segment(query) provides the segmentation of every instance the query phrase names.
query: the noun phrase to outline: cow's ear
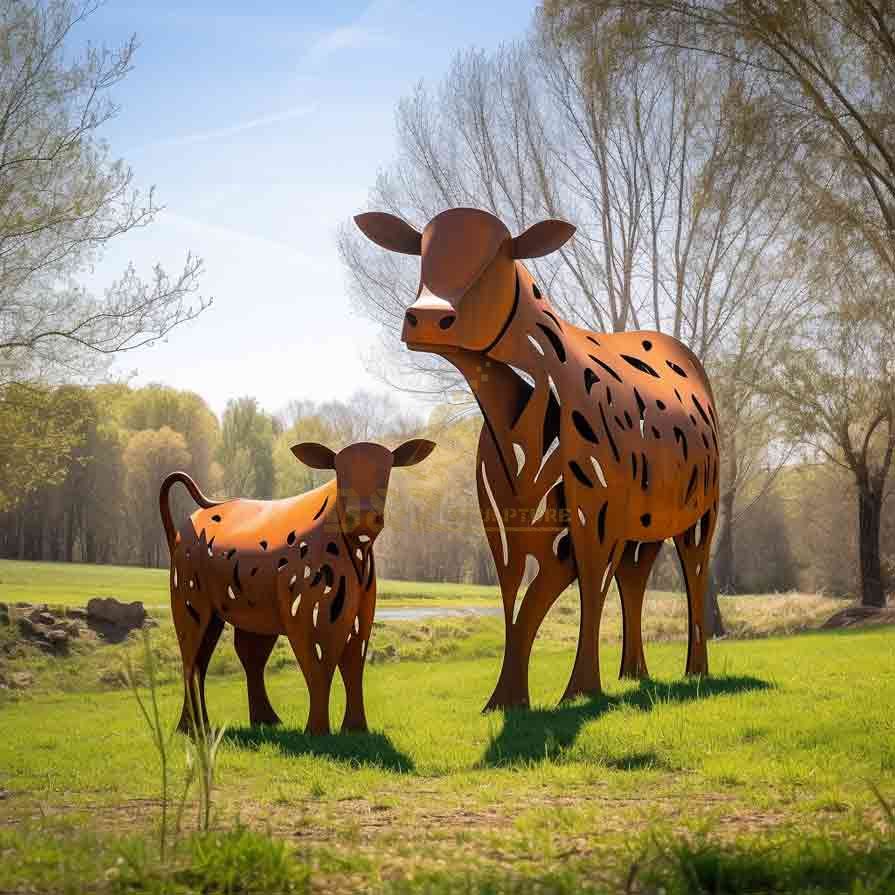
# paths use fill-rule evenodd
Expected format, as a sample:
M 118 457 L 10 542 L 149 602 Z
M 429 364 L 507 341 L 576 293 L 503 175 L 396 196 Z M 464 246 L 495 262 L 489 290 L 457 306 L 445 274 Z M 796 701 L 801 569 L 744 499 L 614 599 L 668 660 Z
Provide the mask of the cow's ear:
M 373 242 L 384 248 L 395 252 L 412 255 L 420 255 L 422 235 L 401 218 L 388 213 L 376 212 L 369 212 L 355 216 L 354 221 L 361 231 Z
M 333 469 L 335 466 L 335 453 L 330 449 L 318 443 L 303 443 L 292 446 L 291 451 L 299 460 L 309 467 L 317 469 Z
M 547 255 L 559 249 L 569 240 L 576 230 L 574 226 L 564 221 L 551 219 L 534 224 L 512 240 L 512 249 L 513 257 L 517 259 L 537 258 Z
M 434 442 L 424 439 L 412 439 L 401 445 L 392 452 L 393 456 L 393 467 L 402 467 L 411 466 L 417 464 L 426 458 L 436 446 Z

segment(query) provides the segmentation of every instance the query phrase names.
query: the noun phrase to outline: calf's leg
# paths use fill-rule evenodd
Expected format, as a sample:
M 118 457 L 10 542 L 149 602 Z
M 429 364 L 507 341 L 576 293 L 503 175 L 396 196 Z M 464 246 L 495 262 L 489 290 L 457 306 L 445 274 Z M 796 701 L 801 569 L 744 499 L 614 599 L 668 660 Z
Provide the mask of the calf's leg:
M 305 732 L 315 735 L 325 735 L 330 733 L 329 716 L 329 704 L 331 688 L 335 667 L 326 656 L 318 657 L 315 647 L 309 637 L 297 627 L 288 633 L 290 643 L 308 687 L 310 708 Z
M 376 581 L 371 571 L 366 589 L 361 597 L 356 620 L 338 663 L 339 670 L 345 687 L 346 701 L 345 713 L 342 724 L 341 732 L 366 732 L 368 728 L 365 712 L 363 689 L 363 674 L 374 620 L 376 600 Z
M 201 723 L 208 726 L 208 719 L 204 689 L 207 668 L 224 626 L 223 621 L 208 607 L 198 609 L 186 601 L 174 599 L 172 605 L 183 665 L 184 685 L 184 702 L 177 730 L 189 734 L 192 730 L 191 715 L 196 724 Z
M 244 669 L 246 676 L 250 725 L 265 724 L 276 725 L 281 723 L 280 719 L 270 703 L 265 684 L 264 671 L 269 658 L 278 638 L 277 634 L 271 635 L 258 634 L 237 628 L 235 632 L 234 643 L 236 652 Z

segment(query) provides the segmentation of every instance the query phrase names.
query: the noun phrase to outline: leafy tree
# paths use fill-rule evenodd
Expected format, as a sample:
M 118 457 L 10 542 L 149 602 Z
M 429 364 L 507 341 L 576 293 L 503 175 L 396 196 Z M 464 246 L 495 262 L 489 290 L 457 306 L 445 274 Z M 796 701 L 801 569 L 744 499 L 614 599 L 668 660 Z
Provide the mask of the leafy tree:
M 0 511 L 11 508 L 41 485 L 59 483 L 64 479 L 73 449 L 83 443 L 85 425 L 89 416 L 89 407 L 85 406 L 79 389 L 53 389 L 36 385 L 22 383 L 8 385 L 0 390 Z
M 184 436 L 192 460 L 186 470 L 207 488 L 211 473 L 211 466 L 220 441 L 220 426 L 216 417 L 207 404 L 197 393 L 155 384 L 122 393 L 118 402 L 118 420 L 124 428 L 135 431 L 168 427 Z
M 219 458 L 224 474 L 224 489 L 228 495 L 270 499 L 274 490 L 274 474 L 273 451 L 274 426 L 272 417 L 259 408 L 256 399 L 246 397 L 232 400 L 227 403 L 222 423 Z
M 156 430 L 145 430 L 135 433 L 129 440 L 123 457 L 126 474 L 128 513 L 137 540 L 139 556 L 144 566 L 159 566 L 167 549 L 164 543 L 164 534 L 158 511 L 158 497 L 160 484 L 166 475 L 172 471 L 189 465 L 191 459 L 184 436 L 167 427 Z

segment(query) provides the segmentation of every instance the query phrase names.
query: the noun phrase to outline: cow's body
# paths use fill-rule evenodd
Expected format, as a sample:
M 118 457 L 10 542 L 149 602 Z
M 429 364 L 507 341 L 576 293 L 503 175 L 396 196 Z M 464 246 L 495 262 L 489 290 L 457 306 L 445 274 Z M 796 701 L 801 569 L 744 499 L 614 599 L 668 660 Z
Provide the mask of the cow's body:
M 485 417 L 476 462 L 480 509 L 497 569 L 505 609 L 506 645 L 502 673 L 487 708 L 528 704 L 528 665 L 532 644 L 542 620 L 562 590 L 577 578 L 581 599 L 580 643 L 565 698 L 600 691 L 598 640 L 603 599 L 613 576 L 619 585 L 624 617 L 623 676 L 646 675 L 641 633 L 641 613 L 647 578 L 664 539 L 674 538 L 684 571 L 690 609 L 688 673 L 708 673 L 702 615 L 709 551 L 717 513 L 719 460 L 717 422 L 708 380 L 696 357 L 677 340 L 656 332 L 592 333 L 562 320 L 520 260 L 558 250 L 575 229 L 561 221 L 543 221 L 514 238 L 496 216 L 476 209 L 451 209 L 435 217 L 421 233 L 391 214 L 373 213 L 357 216 L 356 222 L 373 241 L 392 251 L 421 255 L 421 281 L 417 300 L 407 311 L 401 338 L 410 349 L 440 354 L 463 373 Z M 521 598 L 518 591 L 524 579 L 530 582 Z
M 183 660 L 186 690 L 181 729 L 189 729 L 190 687 L 198 683 L 199 708 L 205 719 L 204 680 L 207 666 L 225 622 L 235 626 L 235 646 L 247 674 L 250 723 L 279 723 L 267 696 L 262 672 L 278 636 L 286 634 L 310 690 L 309 732 L 329 733 L 329 699 L 333 675 L 338 667 L 345 685 L 347 706 L 342 730 L 366 730 L 362 677 L 375 610 L 376 588 L 373 543 L 383 524 L 383 508 L 393 453 L 376 445 L 355 445 L 343 450 L 356 477 L 365 478 L 369 486 L 340 489 L 339 478 L 297 497 L 271 501 L 239 499 L 209 502 L 186 474 L 174 473 L 164 481 L 160 495 L 162 515 L 171 551 L 170 584 L 173 616 Z M 201 506 L 181 530 L 175 532 L 168 507 L 168 491 L 175 482 L 182 482 Z M 293 449 L 314 448 L 313 464 L 325 448 L 303 445 Z M 394 465 L 408 465 L 419 460 L 405 456 Z
M 691 579 L 705 572 L 718 495 L 718 443 L 711 388 L 697 359 L 676 340 L 657 332 L 598 334 L 566 324 L 541 292 L 536 299 L 532 278 L 518 261 L 519 304 L 513 321 L 484 362 L 449 352 L 444 355 L 463 370 L 473 363 L 481 371 L 470 379 L 486 420 L 481 433 L 476 467 L 480 507 L 505 599 L 507 622 L 507 660 L 491 705 L 527 702 L 527 663 L 537 627 L 559 594 L 577 578 L 591 576 L 601 599 L 614 576 L 622 597 L 625 630 L 621 673 L 627 677 L 647 674 L 641 634 L 641 612 L 646 580 L 663 541 L 700 529 L 699 544 L 681 544 L 682 550 L 701 554 L 688 566 Z M 566 696 L 599 689 L 596 607 L 581 635 L 584 641 Z M 707 672 L 701 609 L 694 606 L 688 672 Z M 518 594 L 527 565 L 538 572 L 523 596 Z M 534 383 L 532 388 L 516 371 L 524 371 Z

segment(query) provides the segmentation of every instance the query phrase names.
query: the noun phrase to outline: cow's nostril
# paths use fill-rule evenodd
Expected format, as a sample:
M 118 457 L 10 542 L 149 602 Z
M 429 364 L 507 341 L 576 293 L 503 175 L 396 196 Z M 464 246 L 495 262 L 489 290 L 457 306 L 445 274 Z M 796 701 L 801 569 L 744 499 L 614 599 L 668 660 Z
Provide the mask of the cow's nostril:
M 416 327 L 418 323 L 417 317 L 412 313 L 408 311 L 405 316 L 408 321 L 412 327 Z
M 380 526 L 384 524 L 384 518 L 382 514 L 376 514 L 375 519 L 375 523 Z
M 439 320 L 439 327 L 444 330 L 449 329 L 454 323 L 456 319 L 456 315 L 449 315 Z

